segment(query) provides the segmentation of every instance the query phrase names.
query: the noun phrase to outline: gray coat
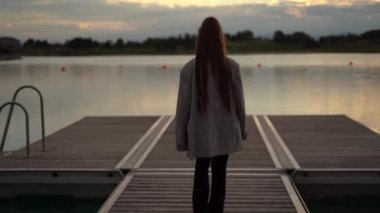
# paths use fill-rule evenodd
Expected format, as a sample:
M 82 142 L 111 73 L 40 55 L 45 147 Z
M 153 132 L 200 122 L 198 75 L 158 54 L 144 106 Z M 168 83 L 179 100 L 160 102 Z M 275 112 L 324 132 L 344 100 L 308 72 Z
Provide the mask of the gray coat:
M 234 153 L 242 148 L 242 141 L 247 137 L 245 125 L 245 108 L 244 97 L 239 64 L 230 58 L 229 60 L 232 72 L 234 95 L 235 99 L 232 104 L 233 113 L 229 113 L 224 106 L 220 97 L 215 79 L 211 71 L 209 70 L 208 84 L 209 100 L 208 109 L 206 115 L 200 115 L 197 105 L 197 95 L 195 85 L 195 59 L 191 59 L 181 70 L 176 115 L 176 124 L 175 128 L 176 138 L 176 149 L 179 151 L 188 151 L 186 155 L 190 158 L 213 157 L 218 155 Z

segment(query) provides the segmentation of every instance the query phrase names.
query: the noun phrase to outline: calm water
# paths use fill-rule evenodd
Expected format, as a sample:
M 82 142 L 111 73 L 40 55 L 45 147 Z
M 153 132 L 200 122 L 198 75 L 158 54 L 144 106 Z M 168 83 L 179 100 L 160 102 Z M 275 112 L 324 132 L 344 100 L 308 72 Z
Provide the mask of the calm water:
M 176 105 L 179 70 L 192 56 L 122 56 L 118 57 L 26 57 L 20 61 L 0 62 L 0 104 L 12 99 L 13 92 L 20 86 L 26 84 L 38 86 L 45 97 L 46 128 L 48 134 L 84 117 L 94 115 L 151 115 L 174 114 Z M 252 114 L 346 114 L 376 131 L 380 133 L 380 69 L 379 54 L 284 54 L 280 55 L 237 55 L 231 56 L 241 64 L 241 70 L 245 92 L 247 113 Z M 32 140 L 40 139 L 39 110 L 37 95 L 29 91 L 24 91 L 19 97 L 19 101 L 26 105 L 31 115 L 31 132 Z M 7 151 L 24 146 L 25 142 L 23 116 L 20 111 L 16 110 L 6 146 Z M 0 134 L 2 134 L 6 117 L 3 112 L 0 116 Z M 162 69 L 163 64 L 168 66 L 167 70 Z M 63 65 L 67 71 L 60 71 Z M 349 61 L 354 62 L 353 66 L 349 66 Z M 259 62 L 263 67 L 256 67 Z
M 103 199 L 77 199 L 73 197 L 66 195 L 41 195 L 31 194 L 29 195 L 21 195 L 17 196 L 13 199 L 9 200 L 4 200 L 0 199 L 0 209 L 2 212 L 13 213 L 52 213 L 50 212 L 59 213 L 68 213 L 66 212 L 75 213 L 91 213 L 96 212 L 101 206 L 104 201 Z
M 380 208 L 380 196 L 347 196 L 336 198 L 327 197 L 329 198 L 316 198 L 310 199 L 311 198 L 304 199 L 311 213 L 334 213 L 338 212 L 351 213 L 365 212 L 366 213 L 378 213 Z

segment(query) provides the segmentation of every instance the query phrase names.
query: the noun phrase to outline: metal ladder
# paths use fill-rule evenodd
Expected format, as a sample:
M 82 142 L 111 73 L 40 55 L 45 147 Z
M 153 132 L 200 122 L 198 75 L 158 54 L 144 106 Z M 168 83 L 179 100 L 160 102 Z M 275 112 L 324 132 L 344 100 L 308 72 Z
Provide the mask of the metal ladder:
M 0 149 L 0 156 L 2 156 L 6 139 L 7 136 L 10 123 L 13 112 L 14 106 L 16 106 L 20 107 L 23 111 L 25 115 L 26 135 L 26 157 L 30 157 L 30 144 L 29 123 L 29 116 L 27 111 L 25 107 L 16 101 L 19 92 L 25 89 L 31 89 L 35 91 L 39 95 L 40 99 L 41 124 L 42 138 L 42 152 L 46 151 L 45 140 L 45 129 L 44 110 L 44 106 L 43 97 L 41 93 L 36 87 L 30 85 L 26 85 L 17 89 L 14 94 L 13 97 L 12 101 L 4 103 L 0 108 L 0 116 L 2 111 L 6 106 L 10 105 L 10 108 L 5 126 L 1 142 Z

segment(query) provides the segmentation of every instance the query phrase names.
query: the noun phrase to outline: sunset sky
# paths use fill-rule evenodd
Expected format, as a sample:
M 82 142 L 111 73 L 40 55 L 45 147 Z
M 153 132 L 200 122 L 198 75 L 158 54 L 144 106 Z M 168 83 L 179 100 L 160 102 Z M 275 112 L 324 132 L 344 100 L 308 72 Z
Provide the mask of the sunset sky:
M 270 37 L 275 30 L 283 30 L 284 32 L 305 31 L 316 37 L 329 34 L 356 33 L 361 33 L 366 30 L 380 28 L 380 0 L 267 0 L 160 0 L 0 0 L 0 36 L 12 36 L 24 40 L 29 37 L 43 39 L 51 41 L 64 41 L 75 36 L 90 37 L 101 40 L 121 38 L 128 40 L 142 40 L 150 36 L 162 36 L 175 35 L 186 32 L 194 34 L 204 18 L 211 15 L 216 17 L 220 20 L 225 31 L 231 33 L 241 30 L 248 29 L 254 31 L 256 35 Z

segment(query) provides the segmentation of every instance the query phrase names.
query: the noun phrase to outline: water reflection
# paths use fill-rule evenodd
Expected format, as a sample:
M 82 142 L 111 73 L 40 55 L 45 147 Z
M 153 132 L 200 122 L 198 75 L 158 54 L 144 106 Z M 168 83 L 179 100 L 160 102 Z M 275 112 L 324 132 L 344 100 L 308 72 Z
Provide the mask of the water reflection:
M 85 116 L 92 115 L 151 115 L 174 114 L 176 105 L 179 71 L 183 65 L 191 56 L 152 56 L 137 57 L 46 58 L 42 57 L 32 58 L 17 62 L 6 63 L 0 62 L 0 104 L 10 100 L 14 91 L 20 86 L 26 84 L 31 84 L 40 88 L 44 95 L 46 104 L 47 134 L 55 131 Z M 380 65 L 374 66 L 336 66 L 337 62 L 345 60 L 346 55 L 333 57 L 339 61 L 333 63 L 327 59 L 332 56 L 328 55 L 322 60 L 320 55 L 316 61 L 307 61 L 307 65 L 300 65 L 299 61 L 292 65 L 290 59 L 295 56 L 284 55 L 255 56 L 234 56 L 236 60 L 241 63 L 241 70 L 245 91 L 247 112 L 251 114 L 345 114 L 380 132 L 380 110 L 379 106 L 380 78 Z M 37 96 L 29 93 L 21 95 L 19 101 L 26 105 L 31 115 L 32 128 L 32 140 L 39 138 L 39 108 Z M 14 149 L 24 145 L 23 118 L 21 112 L 16 111 L 14 120 L 9 134 L 9 140 L 6 149 Z M 5 113 L 0 118 L 0 131 L 4 128 Z M 313 65 L 324 60 L 329 62 L 319 66 Z M 255 67 L 258 61 L 264 64 L 262 68 Z M 161 69 L 163 63 L 168 64 L 168 70 Z M 283 65 L 274 64 L 274 61 L 280 61 Z M 365 55 L 365 60 L 369 60 L 370 56 Z M 311 56 L 307 56 L 307 60 L 313 60 Z M 377 60 L 376 54 L 371 60 Z M 60 68 L 65 65 L 65 72 Z

